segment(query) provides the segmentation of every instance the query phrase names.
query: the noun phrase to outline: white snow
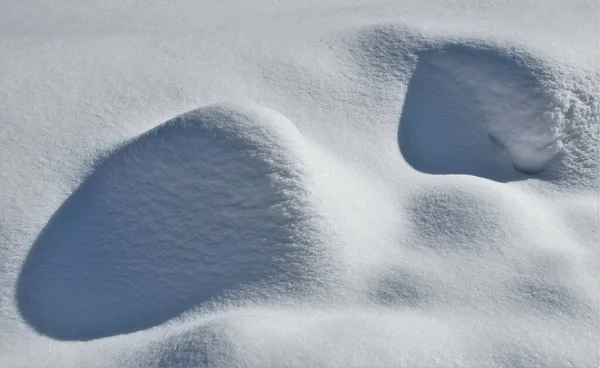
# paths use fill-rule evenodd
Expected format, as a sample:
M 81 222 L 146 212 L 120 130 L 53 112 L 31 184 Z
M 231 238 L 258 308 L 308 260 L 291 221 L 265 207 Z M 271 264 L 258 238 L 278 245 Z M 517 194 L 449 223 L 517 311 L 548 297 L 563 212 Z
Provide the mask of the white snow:
M 600 21 L 597 1 L 369 1 L 365 0 L 149 1 L 52 2 L 7 0 L 0 9 L 0 367 L 597 367 L 600 363 L 599 223 Z

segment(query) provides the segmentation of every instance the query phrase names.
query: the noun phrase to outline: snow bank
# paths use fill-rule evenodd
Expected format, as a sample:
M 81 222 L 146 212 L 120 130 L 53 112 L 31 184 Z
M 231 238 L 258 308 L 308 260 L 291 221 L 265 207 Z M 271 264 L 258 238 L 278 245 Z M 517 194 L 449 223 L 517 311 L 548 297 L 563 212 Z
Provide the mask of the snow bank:
M 269 296 L 299 290 L 310 275 L 312 253 L 310 248 L 315 232 L 302 183 L 306 174 L 293 151 L 302 143 L 302 137 L 290 121 L 275 112 L 260 108 L 249 109 L 225 106 L 212 106 L 186 113 L 136 138 L 109 155 L 58 210 L 36 241 L 23 267 L 18 286 L 18 302 L 24 317 L 40 332 L 59 339 L 86 340 L 132 332 L 157 325 L 232 289 L 250 292 L 253 283 L 262 282 L 269 290 Z

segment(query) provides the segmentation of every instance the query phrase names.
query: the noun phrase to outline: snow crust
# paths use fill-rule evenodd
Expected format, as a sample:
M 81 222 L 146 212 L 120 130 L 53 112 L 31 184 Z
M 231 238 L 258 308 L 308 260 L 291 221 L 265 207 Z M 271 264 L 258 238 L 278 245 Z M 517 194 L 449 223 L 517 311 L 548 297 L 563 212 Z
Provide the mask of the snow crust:
M 600 364 L 599 257 L 599 34 L 598 3 L 590 2 L 361 1 L 151 2 L 42 2 L 6 1 L 0 11 L 0 209 L 0 367 L 17 367 L 596 367 Z

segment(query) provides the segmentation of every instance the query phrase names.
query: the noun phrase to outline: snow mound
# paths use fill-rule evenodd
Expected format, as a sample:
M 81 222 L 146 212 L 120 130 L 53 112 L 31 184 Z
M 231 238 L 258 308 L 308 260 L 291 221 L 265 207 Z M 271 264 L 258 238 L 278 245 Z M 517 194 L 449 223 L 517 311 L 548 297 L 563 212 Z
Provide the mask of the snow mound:
M 428 190 L 421 193 L 416 193 L 407 207 L 407 214 L 415 229 L 415 244 L 422 244 L 426 247 L 442 254 L 461 252 L 484 254 L 497 251 L 498 244 L 508 239 L 510 231 L 516 232 L 504 218 L 507 212 L 501 211 L 501 205 L 478 194 L 474 188 L 468 188 L 471 190 L 463 190 L 440 189 L 436 191 Z
M 243 285 L 249 295 L 252 283 L 268 283 L 270 296 L 300 288 L 309 275 L 312 232 L 303 185 L 304 167 L 294 151 L 302 142 L 302 137 L 291 122 L 276 112 L 263 108 L 243 108 L 227 106 L 211 106 L 182 115 L 144 134 L 110 154 L 56 212 L 36 241 L 23 267 L 18 284 L 18 302 L 21 313 L 32 326 L 42 333 L 58 339 L 86 340 L 141 330 L 160 324 L 212 298 Z
M 564 64 L 534 56 L 529 49 L 510 43 L 422 33 L 396 26 L 376 26 L 361 31 L 358 37 L 359 49 L 354 51 L 371 81 L 385 81 L 406 86 L 398 131 L 398 143 L 403 157 L 415 170 L 430 174 L 456 174 L 471 175 L 501 182 L 515 181 L 534 177 L 545 180 L 559 181 L 576 177 L 581 184 L 583 178 L 595 180 L 597 175 L 591 164 L 581 162 L 597 156 L 597 126 L 600 116 L 596 97 L 597 90 L 590 81 L 598 80 L 598 74 L 571 70 Z
M 363 1 L 251 2 L 234 0 L 221 2 L 142 2 L 65 3 L 41 8 L 29 2 L 12 2 L 0 16 L 8 32 L 0 33 L 0 118 L 1 186 L 0 249 L 0 361 L 15 367 L 535 367 L 599 367 L 598 177 L 600 120 L 597 22 L 588 0 L 539 6 L 533 2 L 387 2 Z M 80 167 L 98 162 L 82 179 Z M 204 105 L 151 130 L 159 122 Z M 209 105 L 220 101 L 240 101 L 244 105 Z
M 551 98 L 528 60 L 500 49 L 489 49 L 452 45 L 439 50 L 427 51 L 420 54 L 418 64 L 409 84 L 399 130 L 400 147 L 404 156 L 411 165 L 421 171 L 436 174 L 469 174 L 500 181 L 510 181 L 521 177 L 515 170 L 525 173 L 534 174 L 542 172 L 562 150 L 561 134 L 563 121 L 551 103 Z
M 139 345 L 137 349 L 128 360 L 126 366 L 153 367 L 176 367 L 180 368 L 191 367 L 224 367 L 232 365 L 235 354 L 232 338 L 227 333 L 229 316 L 218 314 L 190 324 L 180 326 L 176 329 L 171 331 L 157 330 L 152 332 L 161 331 L 161 336 L 151 332 L 151 338 L 145 343 Z

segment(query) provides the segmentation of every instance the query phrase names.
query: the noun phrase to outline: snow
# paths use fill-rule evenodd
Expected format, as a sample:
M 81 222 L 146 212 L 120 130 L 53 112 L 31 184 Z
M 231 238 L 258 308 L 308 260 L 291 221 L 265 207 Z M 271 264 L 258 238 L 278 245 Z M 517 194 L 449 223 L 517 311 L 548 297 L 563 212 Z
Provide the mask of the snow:
M 298 132 L 290 121 L 263 108 L 251 113 L 238 108 L 208 107 L 184 115 L 158 127 L 111 153 L 57 211 L 39 236 L 22 268 L 17 291 L 17 298 L 22 315 L 37 330 L 54 338 L 70 340 L 87 340 L 145 329 L 164 322 L 201 303 L 223 290 L 239 288 L 258 280 L 267 279 L 269 287 L 279 291 L 302 282 L 307 275 L 302 264 L 311 261 L 310 213 L 305 202 L 302 187 L 302 168 L 292 160 L 298 153 L 285 153 L 283 143 L 293 145 L 302 143 Z
M 599 255 L 599 29 L 598 2 L 470 1 L 253 1 L 49 2 L 9 0 L 0 5 L 0 255 L 0 367 L 282 367 L 396 366 L 400 367 L 596 367 L 600 364 Z

